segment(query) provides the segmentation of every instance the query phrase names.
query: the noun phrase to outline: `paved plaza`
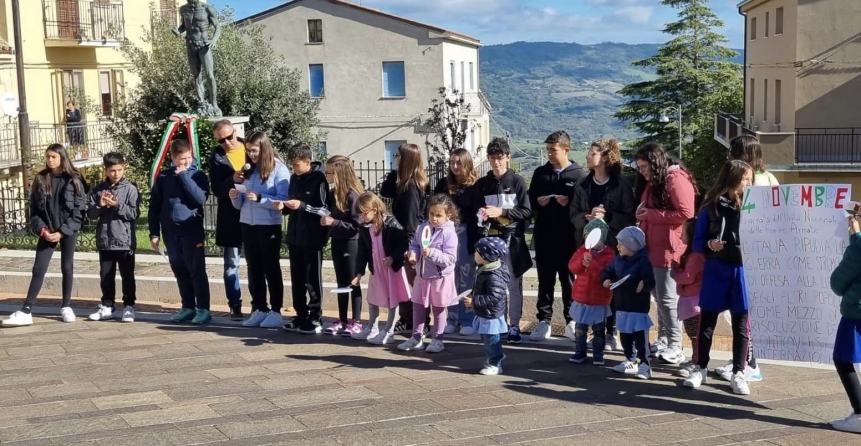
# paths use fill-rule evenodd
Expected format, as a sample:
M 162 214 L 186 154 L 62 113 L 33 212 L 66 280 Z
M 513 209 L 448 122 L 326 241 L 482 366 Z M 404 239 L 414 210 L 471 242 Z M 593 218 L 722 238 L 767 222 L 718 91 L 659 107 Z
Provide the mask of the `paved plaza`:
M 861 445 L 861 436 L 832 431 L 826 422 L 846 415 L 850 407 L 833 370 L 763 364 L 766 381 L 753 384 L 750 398 L 732 395 L 728 383 L 712 381 L 700 391 L 684 390 L 666 367 L 658 366 L 651 382 L 624 378 L 603 367 L 569 364 L 570 342 L 563 340 L 506 348 L 505 375 L 488 377 L 476 374 L 484 358 L 478 339 L 451 337 L 444 353 L 400 353 L 393 344 L 384 348 L 339 337 L 292 334 L 280 330 L 244 329 L 222 317 L 204 329 L 169 324 L 166 312 L 144 307 L 135 323 L 77 321 L 66 325 L 53 315 L 52 299 L 41 300 L 35 326 L 0 329 L 0 443 L 12 445 L 183 445 L 187 444 L 276 445 L 458 444 L 471 445 L 522 444 L 646 445 L 659 444 L 718 445 L 752 443 L 767 445 Z M 4 314 L 15 308 L 8 294 L 0 310 Z M 619 354 L 608 354 L 608 367 L 620 360 Z M 79 317 L 90 310 L 78 308 Z

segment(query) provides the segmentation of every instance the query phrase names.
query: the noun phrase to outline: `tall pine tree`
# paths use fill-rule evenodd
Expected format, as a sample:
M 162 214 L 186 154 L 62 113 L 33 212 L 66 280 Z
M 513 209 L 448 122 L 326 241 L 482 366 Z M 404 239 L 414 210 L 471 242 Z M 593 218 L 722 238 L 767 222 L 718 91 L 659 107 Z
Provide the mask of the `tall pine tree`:
M 724 24 L 708 6 L 709 0 L 662 0 L 663 5 L 679 9 L 678 20 L 667 25 L 663 31 L 673 37 L 661 47 L 655 56 L 635 62 L 634 65 L 654 68 L 657 76 L 654 80 L 629 84 L 619 92 L 628 99 L 614 116 L 625 121 L 645 135 L 636 144 L 655 139 L 678 157 L 679 138 L 677 107 L 681 107 L 684 162 L 694 173 L 702 188 L 710 186 L 716 174 L 717 168 L 726 158 L 726 151 L 713 140 L 714 114 L 719 111 L 739 112 L 743 109 L 742 74 L 741 66 L 730 61 L 737 53 L 724 45 L 728 40 L 716 30 Z M 660 122 L 661 115 L 668 115 L 670 123 Z

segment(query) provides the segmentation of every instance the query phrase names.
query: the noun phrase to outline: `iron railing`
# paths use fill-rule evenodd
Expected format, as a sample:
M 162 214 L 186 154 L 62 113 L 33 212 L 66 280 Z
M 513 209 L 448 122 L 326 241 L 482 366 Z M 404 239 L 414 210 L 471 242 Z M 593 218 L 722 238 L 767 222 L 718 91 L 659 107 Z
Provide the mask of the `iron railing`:
M 74 40 L 81 42 L 118 42 L 124 39 L 124 14 L 122 1 L 113 0 L 42 0 L 44 15 L 45 39 Z
M 42 162 L 44 155 L 44 149 L 51 144 L 58 143 L 65 145 L 72 160 L 79 167 L 86 165 L 100 163 L 102 156 L 106 153 L 116 149 L 117 145 L 115 140 L 108 132 L 108 122 L 102 121 L 89 122 L 44 124 L 33 121 L 30 126 L 30 139 L 33 156 L 32 161 L 37 165 Z M 19 130 L 16 121 L 0 124 L 0 168 L 21 165 Z
M 861 128 L 796 128 L 796 163 L 836 163 L 840 164 L 849 163 L 861 163 Z

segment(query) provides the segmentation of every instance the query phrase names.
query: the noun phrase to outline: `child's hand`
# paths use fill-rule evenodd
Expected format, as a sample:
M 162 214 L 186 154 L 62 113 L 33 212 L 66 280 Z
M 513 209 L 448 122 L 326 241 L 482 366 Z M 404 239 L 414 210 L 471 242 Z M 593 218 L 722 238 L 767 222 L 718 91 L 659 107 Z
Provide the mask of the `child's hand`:
M 350 285 L 354 287 L 359 286 L 360 281 L 362 277 L 362 275 L 361 274 L 357 274 L 350 283 Z
M 280 201 L 276 200 L 275 202 L 274 200 L 272 205 L 275 210 L 279 211 L 283 210 L 285 206 L 283 201 Z
M 473 302 L 472 295 L 468 295 L 463 298 L 463 300 L 462 300 L 465 306 L 466 307 L 470 308 L 473 306 Z
M 609 279 L 606 279 L 602 284 L 604 288 L 611 288 L 609 287 L 613 284 L 612 283 Z
M 244 175 L 242 171 L 236 171 L 233 175 L 233 182 L 237 184 L 241 184 L 244 183 L 245 179 Z
M 582 259 L 582 263 L 585 268 L 587 268 L 590 266 L 592 259 L 592 258 L 589 252 L 585 253 Z
M 414 252 L 411 251 L 407 253 L 406 252 L 405 257 L 406 261 L 411 265 L 415 265 L 417 261 L 417 260 L 416 256 Z
M 103 199 L 108 207 L 117 207 L 118 202 L 116 197 L 112 194 L 109 192 L 103 196 Z
M 154 237 L 150 239 L 151 243 L 151 246 L 154 252 L 159 252 L 159 244 L 160 240 L 158 237 Z
M 237 199 L 240 195 L 240 193 L 237 189 L 233 188 L 231 188 L 228 192 L 228 194 L 229 198 L 233 199 Z
M 546 196 L 539 196 L 536 201 L 539 205 L 543 207 L 547 205 L 549 203 L 550 199 L 550 197 Z
M 334 219 L 330 216 L 323 216 L 325 217 L 321 217 L 320 222 L 321 226 L 330 226 L 334 223 Z
M 284 204 L 287 208 L 291 210 L 295 210 L 299 208 L 301 204 L 300 200 L 292 199 L 285 202 L 284 203 Z
M 642 281 L 640 281 L 637 286 L 636 291 L 638 293 L 642 292 L 642 291 L 644 287 L 644 282 Z
M 59 232 L 54 232 L 46 235 L 45 239 L 49 242 L 54 243 L 56 243 L 60 241 L 63 235 Z
M 555 195 L 555 199 L 560 206 L 567 206 L 569 202 L 569 198 L 565 196 L 559 195 Z
M 246 195 L 246 199 L 250 201 L 254 202 L 258 201 L 258 196 L 256 193 L 252 192 L 247 192 Z
M 717 240 L 716 239 L 714 240 L 709 240 L 708 243 L 708 247 L 714 252 L 718 252 L 722 251 L 726 242 Z
M 484 214 L 486 218 L 496 218 L 501 216 L 503 211 L 501 208 L 493 206 L 487 206 L 483 208 L 482 207 L 483 214 Z
M 383 259 L 383 263 L 387 266 L 391 266 L 393 262 L 393 261 L 392 257 L 388 256 Z
M 423 257 L 427 257 L 429 255 L 430 249 L 431 248 L 427 247 L 422 249 L 422 253 Z

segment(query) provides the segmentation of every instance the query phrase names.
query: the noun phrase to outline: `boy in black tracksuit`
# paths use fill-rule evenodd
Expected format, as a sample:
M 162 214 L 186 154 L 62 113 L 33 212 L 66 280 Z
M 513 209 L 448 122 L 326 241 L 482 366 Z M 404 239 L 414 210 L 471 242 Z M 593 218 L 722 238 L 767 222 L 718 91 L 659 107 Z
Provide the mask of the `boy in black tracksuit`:
M 545 141 L 549 162 L 535 169 L 528 191 L 531 207 L 534 213 L 535 222 L 533 231 L 536 264 L 538 275 L 537 320 L 539 324 L 532 333 L 531 340 L 539 341 L 550 337 L 550 326 L 553 314 L 554 288 L 558 275 L 561 286 L 565 324 L 572 322 L 569 313 L 571 303 L 571 284 L 573 279 L 568 269 L 568 261 L 577 247 L 575 243 L 575 229 L 570 220 L 568 206 L 573 197 L 577 183 L 586 175 L 586 171 L 576 163 L 567 159 L 570 148 L 570 138 L 566 132 L 560 130 L 549 135 Z
M 134 308 L 136 297 L 136 288 L 134 272 L 136 241 L 136 220 L 139 214 L 140 202 L 140 195 L 136 185 L 124 177 L 126 163 L 123 155 L 117 152 L 109 152 L 103 157 L 106 179 L 92 190 L 89 196 L 87 214 L 90 219 L 97 219 L 96 240 L 99 253 L 102 299 L 97 311 L 88 316 L 91 321 L 112 319 L 115 308 L 116 288 L 115 276 L 118 267 L 122 280 L 122 289 L 124 309 L 121 318 L 122 322 L 133 322 L 135 315 Z
M 506 342 L 515 343 L 521 342 L 519 323 L 522 315 L 523 292 L 522 287 L 522 276 L 533 264 L 525 239 L 525 231 L 532 214 L 524 179 L 509 168 L 510 156 L 510 149 L 507 141 L 502 138 L 496 138 L 488 144 L 487 151 L 488 161 L 491 168 L 487 175 L 479 179 L 473 187 L 479 218 L 481 236 L 499 237 L 508 244 L 508 253 L 502 259 L 510 272 L 508 313 L 510 328 Z
M 211 319 L 210 308 L 210 293 L 205 263 L 205 236 L 203 224 L 204 211 L 203 207 L 209 195 L 209 182 L 207 176 L 193 164 L 193 155 L 191 149 L 186 141 L 178 139 L 172 142 L 170 150 L 173 166 L 159 175 L 151 190 L 151 195 L 148 219 L 151 245 L 155 251 L 160 251 L 160 234 L 163 234 L 170 265 L 177 281 L 182 302 L 182 309 L 171 317 L 172 322 L 185 322 L 190 320 L 193 324 L 200 325 L 208 323 Z
M 312 162 L 312 152 L 306 144 L 298 144 L 291 149 L 290 160 L 293 172 L 288 189 L 288 200 L 281 204 L 283 213 L 289 215 L 287 242 L 289 252 L 292 298 L 296 316 L 283 327 L 288 331 L 296 331 L 307 334 L 317 334 L 322 332 L 321 315 L 322 299 L 322 251 L 327 239 L 327 228 L 320 225 L 320 217 L 328 214 L 325 207 L 328 199 L 329 189 L 324 172 L 319 162 Z M 306 302 L 306 292 L 309 298 Z

